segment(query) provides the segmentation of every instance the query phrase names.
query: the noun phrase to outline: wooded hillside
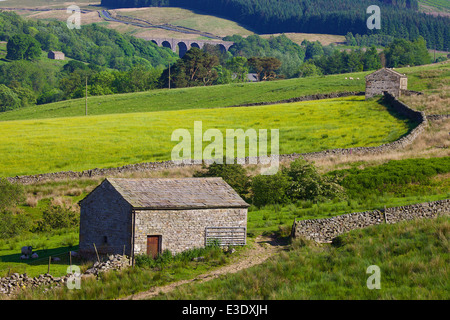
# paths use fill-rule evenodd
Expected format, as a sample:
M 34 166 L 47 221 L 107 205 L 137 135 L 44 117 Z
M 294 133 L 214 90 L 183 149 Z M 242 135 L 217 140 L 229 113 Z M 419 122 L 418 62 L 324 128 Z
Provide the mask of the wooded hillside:
M 266 0 L 102 0 L 102 5 L 112 7 L 174 6 L 198 10 L 209 14 L 218 15 L 233 20 L 251 28 L 260 33 L 271 33 L 294 32 L 334 34 L 344 35 L 350 32 L 354 34 L 366 34 L 379 33 L 414 41 L 420 34 L 426 41 L 429 48 L 440 50 L 447 50 L 450 46 L 450 19 L 446 17 L 435 17 L 418 12 L 418 0 L 412 0 L 360 0 L 294 0 L 288 1 Z M 366 23 L 369 16 L 366 11 L 370 5 L 378 5 L 381 9 L 382 30 L 368 30 Z

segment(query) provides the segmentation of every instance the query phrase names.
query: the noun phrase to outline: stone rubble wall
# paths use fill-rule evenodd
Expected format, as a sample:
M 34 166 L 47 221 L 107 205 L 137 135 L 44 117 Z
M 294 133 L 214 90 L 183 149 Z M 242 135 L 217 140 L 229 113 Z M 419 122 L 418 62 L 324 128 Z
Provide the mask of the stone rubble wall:
M 424 218 L 435 218 L 439 216 L 446 216 L 450 215 L 450 199 L 446 199 L 437 201 L 384 209 L 364 212 L 352 213 L 324 219 L 315 219 L 294 221 L 292 232 L 292 237 L 300 237 L 318 242 L 328 243 L 338 236 L 350 231 L 384 223 L 391 224 L 397 223 L 403 221 Z
M 297 153 L 282 155 L 278 156 L 280 161 L 287 160 L 293 160 L 302 157 L 307 160 L 311 160 L 330 157 L 356 154 L 361 155 L 374 155 L 405 148 L 409 145 L 424 131 L 428 124 L 426 116 L 424 112 L 415 111 L 388 93 L 385 93 L 385 102 L 390 105 L 392 110 L 419 124 L 406 135 L 396 141 L 375 147 L 360 147 L 345 149 L 335 149 L 309 153 Z M 138 172 L 144 172 L 199 165 L 189 161 L 178 163 L 170 160 L 168 161 L 143 163 L 127 165 L 116 168 L 95 169 L 78 172 L 71 171 L 12 177 L 8 178 L 9 181 L 24 184 L 32 184 L 40 182 L 60 180 L 113 176 L 119 174 Z M 285 100 L 272 103 L 279 103 L 323 99 L 348 96 L 361 94 L 362 93 L 349 92 L 347 93 L 321 94 Z M 257 158 L 254 162 L 251 162 L 251 158 L 240 159 L 242 163 L 262 163 L 261 159 Z M 247 106 L 254 105 L 273 104 L 271 103 L 256 103 L 258 104 L 241 105 L 242 107 Z
M 427 115 L 427 119 L 431 121 L 436 121 L 450 119 L 450 114 L 434 114 L 432 115 Z
M 68 274 L 61 277 L 55 277 L 47 273 L 34 277 L 30 277 L 26 274 L 13 273 L 13 274 L 7 277 L 0 278 L 0 294 L 11 295 L 25 288 L 36 288 L 43 287 L 44 291 L 59 287 L 66 285 L 69 280 L 71 280 L 72 274 Z M 130 265 L 130 261 L 126 256 L 118 255 L 109 255 L 105 261 L 95 262 L 92 268 L 88 269 L 85 273 L 81 275 L 82 278 L 91 275 L 98 276 L 100 272 L 105 272 L 111 270 L 120 270 L 126 268 Z

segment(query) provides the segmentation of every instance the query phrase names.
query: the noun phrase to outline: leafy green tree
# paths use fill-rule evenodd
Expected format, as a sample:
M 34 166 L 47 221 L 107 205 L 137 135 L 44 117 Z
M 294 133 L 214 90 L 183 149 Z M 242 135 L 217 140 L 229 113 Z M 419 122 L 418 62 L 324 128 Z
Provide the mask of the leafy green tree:
M 281 67 L 282 63 L 279 59 L 272 57 L 253 57 L 248 60 L 249 67 L 254 70 L 258 75 L 259 80 L 262 81 L 272 80 L 278 77 L 276 71 Z
M 357 44 L 357 42 L 355 38 L 351 32 L 348 32 L 345 37 L 346 39 L 346 44 L 350 46 L 356 46 Z
M 365 71 L 370 70 L 376 70 L 381 68 L 382 67 L 381 62 L 381 60 L 376 48 L 373 46 L 365 52 L 363 59 L 363 67 Z
M 52 230 L 65 228 L 74 227 L 79 225 L 79 216 L 73 211 L 64 207 L 52 205 L 50 205 L 43 211 L 42 219 L 38 221 L 36 227 L 35 227 L 37 231 L 48 231 Z
M 322 46 L 320 42 L 319 41 L 311 42 L 304 40 L 301 44 L 305 46 L 305 60 L 313 59 L 322 56 L 324 53 L 324 51 Z
M 11 210 L 6 210 L 4 211 L 0 211 L 0 239 L 8 239 L 13 237 L 18 236 L 30 230 L 31 225 L 31 221 L 30 217 L 22 212 L 18 211 L 14 212 Z
M 0 112 L 8 111 L 9 110 L 13 110 L 21 107 L 21 101 L 17 94 L 11 89 L 6 86 L 2 84 L 0 84 Z
M 22 34 L 18 35 L 15 35 L 10 38 L 7 44 L 7 52 L 6 59 L 15 60 L 23 60 L 25 57 L 25 53 L 29 46 L 29 40 L 30 36 Z
M 343 188 L 331 178 L 320 174 L 317 170 L 314 165 L 301 158 L 292 162 L 289 168 L 284 169 L 285 174 L 290 178 L 291 182 L 286 194 L 292 201 L 303 200 L 311 200 L 316 201 L 321 198 L 332 199 L 338 197 L 345 198 L 345 192 Z
M 271 204 L 281 204 L 288 203 L 289 199 L 287 195 L 287 191 L 290 186 L 290 179 L 283 171 L 279 171 L 274 175 L 258 175 L 253 177 L 251 186 L 252 194 L 253 194 L 252 201 L 253 205 L 260 207 Z
M 249 71 L 247 63 L 247 59 L 244 57 L 237 56 L 232 58 L 227 61 L 226 66 L 233 74 L 234 78 L 236 82 L 243 82 L 247 81 L 247 75 Z
M 0 178 L 0 211 L 3 211 L 7 209 L 11 209 L 16 207 L 20 202 L 24 201 L 25 196 L 24 187 L 19 184 L 9 182 L 6 178 Z
M 219 64 L 218 56 L 211 55 L 204 51 L 198 48 L 192 48 L 170 68 L 170 83 L 172 88 L 176 88 L 212 85 L 218 77 L 218 73 L 216 68 Z M 169 84 L 169 67 L 161 74 L 160 82 L 162 87 L 167 88 Z
M 13 60 L 22 60 L 24 59 L 33 60 L 39 57 L 42 51 L 39 43 L 34 38 L 29 35 L 23 34 L 16 34 L 10 38 L 7 44 L 7 54 L 6 59 Z
M 395 39 L 391 44 L 386 47 L 384 51 L 386 59 L 386 67 L 397 67 L 409 65 L 413 66 L 418 65 L 427 64 L 431 62 L 431 57 L 427 49 L 425 40 L 421 37 L 412 42 L 404 39 Z
M 321 69 L 317 67 L 312 61 L 308 61 L 301 65 L 298 71 L 298 77 L 308 77 L 313 76 L 322 75 Z

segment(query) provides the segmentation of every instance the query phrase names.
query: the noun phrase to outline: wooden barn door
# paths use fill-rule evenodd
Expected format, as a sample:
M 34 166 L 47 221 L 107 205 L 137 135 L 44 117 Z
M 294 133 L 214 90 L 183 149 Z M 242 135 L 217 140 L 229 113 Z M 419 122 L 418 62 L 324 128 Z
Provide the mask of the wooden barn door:
M 161 236 L 147 236 L 147 255 L 151 255 L 154 259 L 160 253 L 161 243 Z

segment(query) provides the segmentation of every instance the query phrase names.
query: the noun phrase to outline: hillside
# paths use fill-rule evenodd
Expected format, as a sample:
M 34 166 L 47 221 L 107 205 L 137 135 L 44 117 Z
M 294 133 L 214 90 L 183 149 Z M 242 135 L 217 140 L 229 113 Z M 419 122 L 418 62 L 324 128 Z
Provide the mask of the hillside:
M 430 64 L 429 48 L 450 48 L 449 0 L 289 0 L 0 0 L 0 199 L 0 299 L 83 300 L 154 299 L 149 311 L 174 312 L 179 319 L 180 309 L 162 304 L 160 300 L 216 305 L 211 300 L 240 301 L 250 305 L 263 305 L 269 300 L 449 300 L 450 218 L 441 210 L 436 218 L 390 224 L 389 214 L 374 218 L 378 225 L 344 234 L 326 244 L 290 237 L 293 223 L 319 219 L 338 222 L 336 230 L 317 220 L 310 223 L 323 226 L 313 235 L 319 237 L 364 224 L 345 222 L 335 216 L 353 213 L 352 217 L 368 217 L 363 212 L 405 206 L 396 217 L 424 215 L 422 203 L 450 199 L 450 64 L 444 51 L 436 53 L 439 63 Z M 50 273 L 48 278 L 66 276 L 68 266 L 79 266 L 83 273 L 93 266 L 98 256 L 88 260 L 76 256 L 83 235 L 79 203 L 107 177 L 135 179 L 164 178 L 222 177 L 250 206 L 246 215 L 246 246 L 231 248 L 211 247 L 193 248 L 173 256 L 166 242 L 180 240 L 163 234 L 156 260 L 138 249 L 134 267 L 83 277 L 81 290 L 26 288 L 19 279 Z M 262 165 L 172 165 L 161 161 L 173 159 L 174 147 L 186 142 L 178 154 L 190 159 L 196 153 L 199 121 L 201 125 L 203 160 L 228 152 L 228 129 L 254 130 L 260 138 L 262 130 L 279 130 L 279 154 L 283 154 L 275 175 L 262 175 Z M 422 95 L 402 95 L 399 100 L 429 116 L 426 122 L 406 118 L 379 97 L 367 99 L 360 93 L 365 91 L 365 76 L 380 68 L 382 62 L 408 77 L 408 90 L 420 91 Z M 203 39 L 204 32 L 236 42 L 227 53 L 213 46 L 189 51 L 185 60 L 172 51 L 139 38 L 152 37 Z M 247 82 L 246 74 L 258 71 L 263 57 L 277 58 L 283 67 L 271 70 L 267 81 Z M 382 7 L 383 31 L 367 31 L 365 9 L 371 3 Z M 66 6 L 75 3 L 82 8 L 82 30 L 66 29 Z M 14 58 L 6 44 L 10 48 L 18 43 L 32 48 L 34 38 L 41 46 L 40 56 Z M 376 265 L 381 270 L 381 290 L 369 290 L 367 267 Z M 31 245 L 38 258 L 23 260 L 21 247 Z M 47 50 L 65 51 L 65 61 L 47 59 Z M 12 276 L 11 284 L 19 289 L 17 296 L 5 296 L 9 286 L 3 277 Z M 126 232 L 155 235 L 154 229 L 133 229 L 140 214 Z M 101 236 L 117 228 L 117 223 L 105 217 L 106 233 L 93 231 Z M 306 156 L 295 160 L 292 154 L 336 149 L 347 148 Z M 255 139 L 251 135 L 243 140 L 247 157 Z M 103 249 L 114 243 L 108 234 L 97 248 Z M 279 304 L 290 316 L 301 309 Z M 373 147 L 388 144 L 366 154 L 356 147 Z M 389 144 L 400 139 L 409 143 L 398 148 Z M 207 129 L 214 129 L 214 141 L 208 140 Z M 204 69 L 218 78 L 200 77 Z M 1 12 L 4 7 L 21 9 L 15 12 Z M 270 308 L 269 319 L 280 315 Z M 141 21 L 144 26 L 132 25 L 128 21 Z M 176 199 L 185 203 L 188 194 Z M 275 151 L 268 140 L 268 153 Z M 190 221 L 182 224 L 192 230 Z M 339 311 L 329 308 L 334 317 Z M 312 314 L 326 310 L 318 308 Z
M 419 0 L 419 6 L 420 10 L 428 14 L 435 15 L 437 15 L 450 16 L 450 5 L 449 1 L 443 0 Z
M 381 7 L 383 12 L 383 27 L 378 33 L 404 38 L 411 40 L 416 39 L 419 35 L 425 38 L 429 47 L 444 50 L 450 46 L 450 34 L 448 18 L 442 17 L 435 17 L 418 12 L 418 1 L 414 0 L 400 2 L 382 1 L 371 1 L 341 0 L 337 1 L 323 0 L 313 2 L 302 0 L 283 2 L 273 0 L 265 1 L 253 0 L 249 1 L 241 0 L 233 0 L 229 1 L 223 0 L 166 0 L 162 1 L 148 0 L 102 0 L 102 5 L 114 8 L 160 6 L 167 6 L 197 9 L 212 15 L 218 15 L 248 26 L 260 33 L 300 32 L 345 35 L 349 32 L 369 35 L 372 31 L 367 28 L 366 22 L 367 18 L 366 11 L 370 5 L 377 5 Z
M 194 121 L 203 121 L 203 130 L 218 128 L 225 137 L 225 129 L 259 129 L 276 128 L 280 130 L 280 154 L 284 154 L 319 151 L 328 149 L 365 146 L 375 146 L 394 141 L 407 133 L 412 124 L 404 120 L 398 120 L 376 101 L 364 101 L 364 97 L 345 98 L 256 107 L 203 109 L 194 109 L 96 116 L 63 118 L 44 120 L 7 121 L 0 123 L 0 153 L 4 155 L 0 160 L 0 175 L 11 176 L 73 170 L 78 171 L 96 168 L 117 167 L 128 164 L 167 160 L 171 160 L 171 150 L 178 144 L 171 141 L 172 132 L 180 127 L 193 132 Z
M 153 90 L 145 92 L 88 97 L 88 115 L 104 115 L 109 114 L 176 110 L 204 108 L 216 108 L 263 102 L 273 102 L 303 96 L 318 94 L 324 94 L 336 92 L 360 92 L 365 90 L 364 76 L 370 72 L 355 73 L 302 78 L 255 83 L 240 83 L 207 87 L 200 87 L 176 89 L 169 90 L 165 89 Z M 33 106 L 6 112 L 0 113 L 0 121 L 53 118 L 83 116 L 85 112 L 85 99 L 74 99 L 45 105 Z M 419 91 L 434 91 L 442 86 L 450 75 L 450 63 L 397 69 L 409 76 L 409 89 Z M 356 80 L 344 80 L 352 76 Z

